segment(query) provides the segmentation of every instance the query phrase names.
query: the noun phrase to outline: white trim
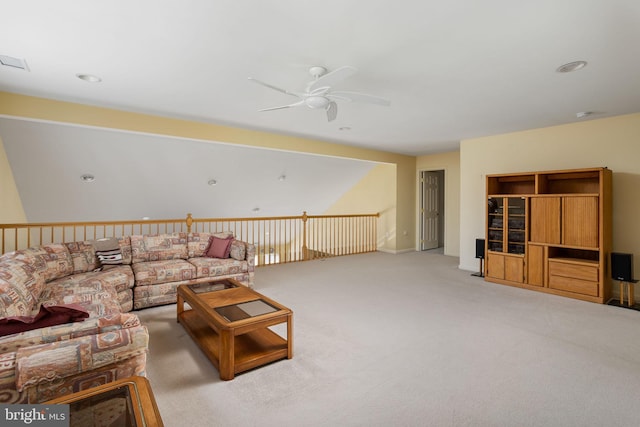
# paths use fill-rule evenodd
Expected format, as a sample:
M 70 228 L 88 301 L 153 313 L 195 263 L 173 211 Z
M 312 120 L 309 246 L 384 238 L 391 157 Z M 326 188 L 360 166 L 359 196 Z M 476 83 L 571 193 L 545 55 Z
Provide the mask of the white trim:
M 417 252 L 416 248 L 411 248 L 398 250 L 382 248 L 378 248 L 377 251 L 390 254 L 400 254 L 412 252 Z

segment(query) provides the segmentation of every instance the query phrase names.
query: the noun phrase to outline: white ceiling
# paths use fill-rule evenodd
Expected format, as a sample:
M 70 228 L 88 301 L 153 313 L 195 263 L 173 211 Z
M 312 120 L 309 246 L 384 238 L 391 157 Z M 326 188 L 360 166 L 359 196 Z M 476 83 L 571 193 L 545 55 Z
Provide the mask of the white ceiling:
M 30 72 L 0 66 L 0 90 L 123 109 L 317 138 L 340 143 L 414 155 L 457 149 L 461 139 L 575 122 L 577 111 L 596 112 L 586 119 L 640 112 L 640 56 L 636 47 L 640 36 L 640 0 L 540 0 L 534 1 L 492 0 L 326 0 L 320 1 L 280 0 L 245 1 L 229 0 L 135 0 L 87 1 L 59 0 L 3 0 L 0 30 L 0 54 L 26 59 Z M 303 107 L 267 112 L 256 110 L 290 103 L 291 97 L 247 81 L 250 76 L 290 90 L 302 90 L 309 79 L 307 67 L 320 64 L 331 70 L 347 64 L 360 69 L 358 74 L 336 85 L 335 89 L 365 92 L 391 99 L 391 107 L 341 102 L 337 120 L 328 123 L 324 112 Z M 559 65 L 576 60 L 588 61 L 587 68 L 563 75 L 554 71 Z M 100 84 L 90 84 L 75 77 L 77 73 L 91 73 L 103 78 Z
M 196 218 L 253 217 L 301 215 L 305 209 L 310 214 L 322 214 L 346 192 L 365 176 L 377 164 L 370 162 L 269 150 L 206 142 L 59 124 L 0 118 L 0 132 L 28 222 L 126 220 L 148 217 L 154 219 L 185 218 L 188 212 Z M 80 179 L 83 174 L 94 174 L 95 181 L 86 183 Z M 207 185 L 210 180 L 218 182 L 213 186 Z

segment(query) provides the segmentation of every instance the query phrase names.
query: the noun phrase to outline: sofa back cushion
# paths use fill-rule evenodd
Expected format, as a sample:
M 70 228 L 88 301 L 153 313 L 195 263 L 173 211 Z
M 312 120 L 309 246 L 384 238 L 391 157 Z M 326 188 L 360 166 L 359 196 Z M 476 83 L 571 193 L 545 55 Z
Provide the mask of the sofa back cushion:
M 132 252 L 131 241 L 129 236 L 124 236 L 126 237 L 121 237 L 117 238 L 120 248 L 122 255 L 122 263 L 125 265 L 132 265 Z
M 0 258 L 0 318 L 19 316 L 26 316 L 30 315 L 37 303 L 38 298 L 44 285 L 44 279 L 33 265 L 24 259 L 17 258 L 14 252 L 10 254 L 6 254 Z
M 73 261 L 73 274 L 88 272 L 92 271 L 99 267 L 99 263 L 96 256 L 93 244 L 89 241 L 80 241 L 76 242 L 64 243 L 69 251 Z
M 67 276 L 73 273 L 74 265 L 70 252 L 64 244 L 48 244 L 37 247 L 20 250 L 14 252 L 15 258 L 23 260 L 35 267 L 37 271 L 41 274 L 46 282 Z
M 188 238 L 188 258 L 202 257 L 206 256 L 205 254 L 211 242 L 210 238 L 213 236 L 223 239 L 225 239 L 234 235 L 232 232 L 226 231 L 228 232 L 221 232 L 211 233 L 205 232 L 193 233 L 189 233 Z
M 187 259 L 188 254 L 187 249 L 187 233 L 167 233 L 165 234 L 131 235 L 130 237 L 132 252 L 132 262 L 135 263 L 151 261 L 161 261 L 175 259 Z

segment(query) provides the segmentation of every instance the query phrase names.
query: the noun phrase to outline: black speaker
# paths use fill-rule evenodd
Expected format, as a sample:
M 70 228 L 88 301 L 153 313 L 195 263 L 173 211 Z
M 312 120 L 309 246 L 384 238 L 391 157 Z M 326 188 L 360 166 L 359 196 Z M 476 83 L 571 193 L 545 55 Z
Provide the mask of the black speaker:
M 485 240 L 483 239 L 476 239 L 475 253 L 475 257 L 477 258 L 484 259 L 485 251 Z
M 619 281 L 626 282 L 630 282 L 634 281 L 633 274 L 633 254 L 617 253 L 611 252 L 611 271 L 612 279 Z

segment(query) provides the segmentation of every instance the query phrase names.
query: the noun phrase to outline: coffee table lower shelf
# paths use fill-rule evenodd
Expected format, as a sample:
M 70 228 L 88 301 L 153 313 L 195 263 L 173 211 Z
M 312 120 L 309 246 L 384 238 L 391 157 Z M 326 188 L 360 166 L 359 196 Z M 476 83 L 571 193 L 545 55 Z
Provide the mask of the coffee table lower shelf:
M 184 310 L 179 317 L 179 321 L 220 373 L 220 378 L 224 380 L 232 380 L 234 375 L 281 359 L 289 358 L 288 341 L 266 327 L 241 334 L 231 338 L 233 342 L 230 358 L 232 365 L 229 370 L 230 374 L 224 372 L 228 369 L 220 367 L 221 350 L 220 335 L 212 328 L 193 310 Z

